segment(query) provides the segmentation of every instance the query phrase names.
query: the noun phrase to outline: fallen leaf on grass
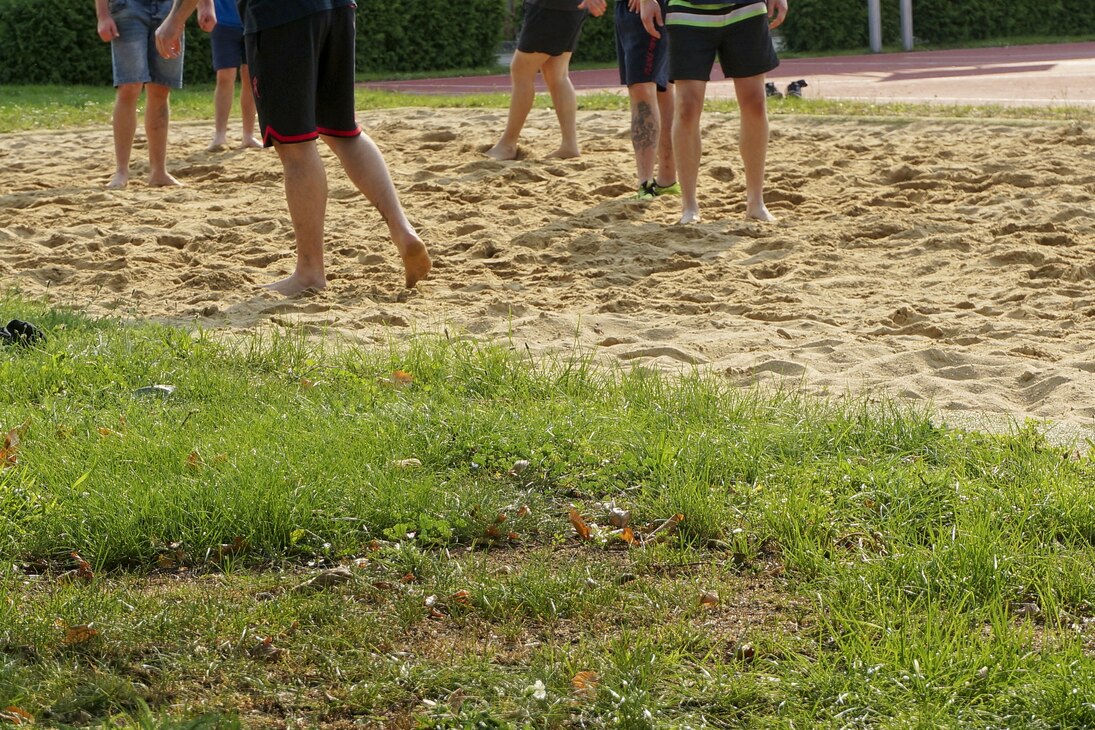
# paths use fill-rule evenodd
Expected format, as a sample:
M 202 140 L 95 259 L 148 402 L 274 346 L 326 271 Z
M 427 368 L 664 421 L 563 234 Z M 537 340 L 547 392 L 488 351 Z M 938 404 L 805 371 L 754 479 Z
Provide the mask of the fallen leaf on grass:
M 276 661 L 284 654 L 284 650 L 274 646 L 272 642 L 272 637 L 266 637 L 259 640 L 257 644 L 248 651 L 251 657 L 257 659 L 265 661 Z
M 699 605 L 707 607 L 714 607 L 719 604 L 720 600 L 718 593 L 714 591 L 701 591 L 699 598 Z
M 233 539 L 232 543 L 224 544 L 220 544 L 217 548 L 210 551 L 208 560 L 214 563 L 218 563 L 229 557 L 235 556 L 243 551 L 247 545 L 246 540 L 238 536 Z
M 411 373 L 401 370 L 394 370 L 391 375 L 391 384 L 398 387 L 404 387 L 414 383 L 414 377 Z
M 24 427 L 12 429 L 5 434 L 3 447 L 0 450 L 0 461 L 5 467 L 14 466 L 17 462 L 17 450 L 21 441 L 20 433 Z
M 93 580 L 94 574 L 91 564 L 74 551 L 69 554 L 76 563 L 76 567 L 61 574 L 58 578 L 58 582 L 65 583 L 78 580 L 84 582 L 89 582 Z
M 666 520 L 647 536 L 647 540 L 651 540 L 657 538 L 662 538 L 670 536 L 675 532 L 678 526 L 684 519 L 684 514 L 678 513 Z
M 569 507 L 568 514 L 570 522 L 581 539 L 587 541 L 592 538 L 592 529 L 573 505 Z
M 195 470 L 199 470 L 204 466 L 204 462 L 200 454 L 195 450 L 188 454 L 185 462 L 188 469 Z
M 0 712 L 0 722 L 6 722 L 13 725 L 30 724 L 34 724 L 35 720 L 34 716 L 18 707 L 14 706 L 9 706 Z
M 463 589 L 454 593 L 450 598 L 453 602 L 470 607 L 471 604 L 471 595 L 469 591 Z
M 415 468 L 423 466 L 421 460 L 417 458 L 407 458 L 409 459 L 398 460 L 394 462 L 394 466 L 401 468 Z
M 101 437 L 105 438 L 114 436 L 120 437 L 123 435 L 119 432 L 106 427 L 99 427 L 97 430 Z
M 515 515 L 519 518 L 529 516 L 531 513 L 531 508 L 527 505 L 521 505 L 517 511 Z
M 348 568 L 341 566 L 335 568 L 323 571 L 310 579 L 296 586 L 291 590 L 294 592 L 307 592 L 340 585 L 352 580 L 353 574 Z
M 529 460 L 522 459 L 515 462 L 512 467 L 509 474 L 515 476 L 525 471 L 530 465 Z
M 99 636 L 100 632 L 90 624 L 81 624 L 83 625 L 66 626 L 62 643 L 66 646 L 73 646 L 86 643 Z
M 595 699 L 600 681 L 600 678 L 597 672 L 588 670 L 577 672 L 571 680 L 571 684 L 576 694 L 583 699 L 590 700 Z

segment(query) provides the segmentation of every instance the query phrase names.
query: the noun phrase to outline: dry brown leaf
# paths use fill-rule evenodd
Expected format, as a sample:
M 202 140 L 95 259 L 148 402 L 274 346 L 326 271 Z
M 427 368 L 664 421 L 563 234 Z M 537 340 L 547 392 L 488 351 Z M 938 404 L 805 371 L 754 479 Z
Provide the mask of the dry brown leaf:
M 4 467 L 13 466 L 17 463 L 18 458 L 16 452 L 21 442 L 20 433 L 25 427 L 11 429 L 5 434 L 3 447 L 0 450 L 0 462 Z
M 272 637 L 264 637 L 248 652 L 253 658 L 265 661 L 276 661 L 284 654 L 284 650 L 274 646 L 272 642 Z
M 595 699 L 598 687 L 600 682 L 600 678 L 597 672 L 587 670 L 577 672 L 571 680 L 572 687 L 577 695 L 583 699 L 590 700 Z
M 294 587 L 292 592 L 307 592 L 340 585 L 353 579 L 353 575 L 349 568 L 341 566 L 335 568 L 323 571 L 310 579 Z
M 620 539 L 629 545 L 633 545 L 639 543 L 631 527 L 624 527 L 619 534 Z
M 77 564 L 75 571 L 75 577 L 81 580 L 90 581 L 94 578 L 94 573 L 91 564 L 74 551 L 69 554 Z
M 106 427 L 99 427 L 97 430 L 101 437 L 121 436 L 122 435 L 118 432 Z
M 392 373 L 391 378 L 392 383 L 397 386 L 406 386 L 414 382 L 414 377 L 411 373 L 401 370 L 397 370 Z
M 204 461 L 198 452 L 195 450 L 188 454 L 186 461 L 186 467 L 192 470 L 198 470 L 204 465 Z
M 519 518 L 529 516 L 531 513 L 531 508 L 527 505 L 521 505 L 517 511 L 515 515 Z
M 177 561 L 171 556 L 167 554 L 161 554 L 157 556 L 157 567 L 162 570 L 174 570 L 178 565 Z
M 226 544 L 221 544 L 215 549 L 210 552 L 209 559 L 212 562 L 217 563 L 229 557 L 234 556 L 245 550 L 247 543 L 242 537 L 238 536 L 233 539 L 232 543 Z
M 302 377 L 299 382 L 302 389 L 310 389 L 315 386 L 315 382 L 307 378 Z
M 72 646 L 85 643 L 100 635 L 100 631 L 89 624 L 66 627 L 62 643 L 66 646 Z
M 18 707 L 13 705 L 7 707 L 2 711 L 0 711 L 0 721 L 10 723 L 17 726 L 23 724 L 34 724 L 35 720 L 34 716 Z
M 590 540 L 592 536 L 592 530 L 581 515 L 573 505 L 569 507 L 568 514 L 569 520 L 581 539 L 586 540 Z
M 701 591 L 699 598 L 699 605 L 707 607 L 713 607 L 719 605 L 720 599 L 718 593 L 714 591 Z
M 680 522 L 684 520 L 684 514 L 678 513 L 666 520 L 648 535 L 647 539 L 661 538 L 670 536 L 675 532 Z
M 470 607 L 471 604 L 471 595 L 469 591 L 463 589 L 454 593 L 450 598 L 453 602 Z

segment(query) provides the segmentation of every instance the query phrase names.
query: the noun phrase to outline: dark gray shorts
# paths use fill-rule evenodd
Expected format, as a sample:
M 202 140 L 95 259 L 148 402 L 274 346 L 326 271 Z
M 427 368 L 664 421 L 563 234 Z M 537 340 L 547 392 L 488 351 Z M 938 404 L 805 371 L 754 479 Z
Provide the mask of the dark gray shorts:
M 554 57 L 576 50 L 581 28 L 589 14 L 584 10 L 563 10 L 544 7 L 527 1 L 524 5 L 524 13 L 521 30 L 518 39 L 518 50 L 527 53 L 544 53 Z
M 729 78 L 745 78 L 766 73 L 777 67 L 779 63 L 768 28 L 767 6 L 763 1 L 704 6 L 684 4 L 676 0 L 669 0 L 666 25 L 670 43 L 670 78 L 674 80 L 710 80 L 710 73 L 717 56 L 724 75 Z

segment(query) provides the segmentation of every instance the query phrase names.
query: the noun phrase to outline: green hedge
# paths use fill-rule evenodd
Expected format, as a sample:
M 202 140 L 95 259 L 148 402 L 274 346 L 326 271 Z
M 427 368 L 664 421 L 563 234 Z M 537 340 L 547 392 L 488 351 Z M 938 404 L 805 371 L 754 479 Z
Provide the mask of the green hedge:
M 416 71 L 493 65 L 505 15 L 503 0 L 414 0 L 397 4 L 387 0 L 358 0 L 357 70 Z M 112 79 L 110 45 L 99 40 L 93 0 L 0 0 L 0 84 L 110 84 Z M 209 36 L 198 28 L 193 16 L 187 26 L 184 83 L 213 82 Z
M 0 84 L 78 84 L 95 85 L 110 84 L 112 80 L 110 45 L 99 38 L 93 0 L 0 0 L 0 59 Z M 214 78 L 208 35 L 197 28 L 195 21 L 191 20 L 186 33 L 186 62 L 184 66 L 184 82 L 189 83 L 208 81 Z
M 913 0 L 914 37 L 920 43 L 960 45 L 965 42 L 989 39 L 1043 35 L 1050 36 L 1082 35 L 1095 33 L 1095 0 L 962 0 Z M 788 17 L 780 32 L 789 50 L 812 52 L 860 48 L 869 45 L 866 0 L 793 0 Z M 897 44 L 901 43 L 899 0 L 882 0 L 883 43 Z
M 358 0 L 358 16 L 357 67 L 359 71 L 387 71 L 406 72 L 479 67 L 494 64 L 506 12 L 503 0 L 409 0 L 401 3 L 388 0 Z

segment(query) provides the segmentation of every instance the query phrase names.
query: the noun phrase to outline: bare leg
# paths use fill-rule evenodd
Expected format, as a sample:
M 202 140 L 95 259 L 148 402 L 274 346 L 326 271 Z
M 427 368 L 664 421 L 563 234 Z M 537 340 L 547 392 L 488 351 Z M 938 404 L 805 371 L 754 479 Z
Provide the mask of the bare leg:
M 236 68 L 224 68 L 216 71 L 216 85 L 214 95 L 214 117 L 215 129 L 213 139 L 208 147 L 208 151 L 219 151 L 225 149 L 227 145 L 227 126 L 233 100 L 236 76 Z
M 639 185 L 654 179 L 656 155 L 659 146 L 660 120 L 655 111 L 657 91 L 654 83 L 639 83 L 628 86 L 631 115 L 631 137 L 637 168 Z
M 403 262 L 405 271 L 405 287 L 412 288 L 429 274 L 432 264 L 427 249 L 405 215 L 382 155 L 371 139 L 363 132 L 360 136 L 347 138 L 323 136 L 324 140 L 338 157 L 348 177 L 378 211 L 387 225 L 392 240 Z
M 145 128 L 148 145 L 150 168 L 150 172 L 148 184 L 152 186 L 176 186 L 182 184 L 166 171 L 166 157 L 169 123 L 169 99 L 170 87 L 149 83 L 145 90 L 146 97 Z
M 142 87 L 140 83 L 120 85 L 117 89 L 112 121 L 116 168 L 114 174 L 107 187 L 114 189 L 125 188 L 128 182 L 130 158 L 137 124 L 137 105 Z
M 565 159 L 580 156 L 578 143 L 576 117 L 577 113 L 577 97 L 569 75 L 569 64 L 572 54 L 568 52 L 557 56 L 549 57 L 541 70 L 550 93 L 560 127 L 562 138 L 560 148 L 546 156 L 549 158 Z
M 256 107 L 253 94 L 248 66 L 245 64 L 240 67 L 241 79 L 240 106 L 241 110 L 243 135 L 240 148 L 262 148 L 263 144 L 255 135 Z
M 672 139 L 672 128 L 675 108 L 673 84 L 669 86 L 666 92 L 657 92 L 657 101 L 660 119 L 660 129 L 657 148 L 658 170 L 656 181 L 658 185 L 667 186 L 677 181 L 677 173 L 674 158 Z
M 285 193 L 296 240 L 297 259 L 295 273 L 284 279 L 265 286 L 287 296 L 297 295 L 310 289 L 323 289 L 326 284 L 323 256 L 323 233 L 327 195 L 327 183 L 325 170 L 315 140 L 291 144 L 274 143 L 283 165 Z
M 510 68 L 512 85 L 512 92 L 506 128 L 499 142 L 486 153 L 488 157 L 498 160 L 516 159 L 518 151 L 517 143 L 522 129 L 532 108 L 535 96 L 535 75 L 550 57 L 546 54 L 517 51 L 512 59 Z
M 745 172 L 747 199 L 746 217 L 763 221 L 775 221 L 775 217 L 767 210 L 763 200 L 766 157 L 769 131 L 766 113 L 766 96 L 764 86 L 764 74 L 745 78 L 734 79 L 735 91 L 740 109 L 740 137 L 739 146 Z
M 682 192 L 682 216 L 679 223 L 685 224 L 700 221 L 700 214 L 697 196 L 697 183 L 702 150 L 702 143 L 700 135 L 700 120 L 707 81 L 682 80 L 676 82 L 676 109 L 672 133 L 672 138 L 677 170 Z

